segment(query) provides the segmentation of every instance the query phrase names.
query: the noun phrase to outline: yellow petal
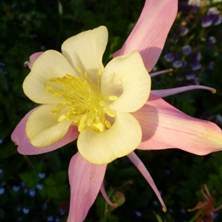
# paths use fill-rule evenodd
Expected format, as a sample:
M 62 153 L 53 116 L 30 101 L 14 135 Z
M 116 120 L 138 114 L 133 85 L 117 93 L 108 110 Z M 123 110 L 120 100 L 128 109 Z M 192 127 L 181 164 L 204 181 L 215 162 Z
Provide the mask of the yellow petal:
M 133 112 L 137 110 L 143 106 L 147 100 L 149 96 L 151 85 L 151 80 L 149 75 L 144 65 L 141 57 L 139 53 L 134 51 L 134 52 L 115 58 L 109 62 L 105 68 L 104 76 L 103 74 L 102 79 L 101 85 L 102 89 L 102 94 L 110 95 L 114 94 L 121 94 L 110 106 L 110 108 L 116 110 L 126 112 Z
M 104 52 L 107 44 L 108 38 L 108 32 L 106 27 L 105 26 L 101 26 L 97 28 L 92 30 L 85 31 L 66 40 L 62 45 L 62 52 L 69 61 L 73 68 L 78 71 L 78 70 L 83 72 L 87 71 L 88 75 L 95 74 L 97 75 L 99 70 L 103 69 L 102 58 Z
M 142 135 L 140 126 L 138 122 L 131 114 L 119 112 L 114 123 L 111 128 L 103 132 L 99 133 L 88 128 L 80 133 L 77 143 L 78 149 L 82 156 L 89 161 L 96 164 L 106 164 L 112 161 L 117 158 L 127 155 L 138 147 L 141 142 Z
M 54 107 L 50 105 L 42 105 L 35 109 L 30 115 L 26 125 L 26 133 L 32 145 L 38 147 L 44 147 L 52 144 L 56 142 L 61 139 L 65 135 L 68 130 L 70 125 L 71 125 L 70 121 L 65 120 L 67 121 L 58 122 L 58 116 L 50 112 Z
M 50 103 L 50 104 L 57 100 L 57 99 L 47 92 L 45 84 L 46 81 L 51 78 L 61 77 L 67 74 L 71 75 L 75 75 L 73 70 L 68 62 L 62 54 L 54 50 L 48 50 L 39 56 L 33 65 L 30 73 L 28 74 L 23 83 L 23 88 L 24 92 L 26 95 L 28 97 L 33 101 L 37 103 L 45 104 Z

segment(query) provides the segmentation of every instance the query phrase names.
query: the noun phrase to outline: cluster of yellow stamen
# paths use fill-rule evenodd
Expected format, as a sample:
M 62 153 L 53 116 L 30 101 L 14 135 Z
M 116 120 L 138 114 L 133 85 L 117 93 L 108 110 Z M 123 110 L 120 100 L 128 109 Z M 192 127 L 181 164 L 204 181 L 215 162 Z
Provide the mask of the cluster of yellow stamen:
M 82 74 L 82 71 L 78 77 L 67 74 L 62 77 L 54 78 L 48 80 L 45 84 L 48 93 L 49 93 L 58 99 L 58 102 L 55 109 L 51 112 L 59 116 L 58 121 L 70 120 L 73 124 L 78 126 L 78 130 L 81 132 L 88 127 L 98 132 L 102 132 L 107 129 L 111 127 L 115 117 L 115 112 L 108 107 L 111 102 L 117 99 L 117 96 L 113 95 L 101 95 L 101 81 L 100 81 L 102 73 L 98 71 L 97 79 L 96 82 L 90 79 L 87 73 Z

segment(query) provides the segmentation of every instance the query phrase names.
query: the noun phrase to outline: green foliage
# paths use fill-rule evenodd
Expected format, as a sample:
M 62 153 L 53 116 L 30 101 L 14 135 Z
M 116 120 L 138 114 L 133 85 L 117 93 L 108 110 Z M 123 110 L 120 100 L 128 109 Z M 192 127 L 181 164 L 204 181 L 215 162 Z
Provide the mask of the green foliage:
M 35 187 L 38 182 L 40 182 L 40 178 L 38 177 L 38 173 L 42 171 L 42 163 L 38 165 L 35 165 L 35 167 L 28 171 L 22 172 L 19 176 L 24 183 L 25 183 L 27 187 L 32 188 L 30 187 Z
M 60 171 L 60 172 L 52 174 L 51 176 L 46 179 L 43 185 L 44 185 L 44 189 L 41 192 L 42 197 L 49 199 L 47 198 L 53 199 L 53 201 L 60 203 L 63 199 L 65 196 L 68 200 L 69 196 L 69 192 L 67 189 L 67 171 Z

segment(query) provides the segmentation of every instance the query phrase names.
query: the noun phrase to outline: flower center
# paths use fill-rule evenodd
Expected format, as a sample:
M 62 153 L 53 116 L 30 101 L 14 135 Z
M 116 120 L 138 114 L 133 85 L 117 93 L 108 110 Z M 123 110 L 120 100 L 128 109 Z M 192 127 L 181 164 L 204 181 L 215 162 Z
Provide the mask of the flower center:
M 87 73 L 82 74 L 78 77 L 75 77 L 68 74 L 62 77 L 54 78 L 49 79 L 45 84 L 48 93 L 59 99 L 55 109 L 50 111 L 59 116 L 58 121 L 70 120 L 75 125 L 77 125 L 80 132 L 89 127 L 94 130 L 98 132 L 102 132 L 110 127 L 114 121 L 115 116 L 115 112 L 108 107 L 111 102 L 117 99 L 117 96 L 113 95 L 105 96 L 101 95 L 101 91 L 100 87 L 101 83 L 101 71 L 99 71 L 97 81 L 96 83 L 90 79 Z

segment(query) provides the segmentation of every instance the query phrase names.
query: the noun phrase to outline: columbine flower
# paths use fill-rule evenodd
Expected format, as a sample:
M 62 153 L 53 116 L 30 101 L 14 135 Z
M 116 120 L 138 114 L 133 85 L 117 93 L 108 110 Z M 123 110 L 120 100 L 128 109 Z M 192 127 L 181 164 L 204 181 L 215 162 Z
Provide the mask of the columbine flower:
M 150 90 L 150 78 L 145 68 L 141 57 L 138 52 L 134 52 L 121 56 L 115 58 L 104 67 L 102 63 L 102 56 L 106 46 L 108 36 L 107 29 L 103 26 L 92 30 L 83 32 L 65 41 L 62 46 L 62 54 L 53 50 L 49 50 L 41 54 L 34 63 L 29 74 L 24 81 L 23 88 L 26 95 L 33 101 L 42 104 L 31 113 L 26 124 L 26 133 L 32 145 L 36 147 L 43 147 L 54 144 L 66 135 L 70 127 L 78 129 L 78 149 L 84 158 L 88 160 L 92 163 L 101 164 L 106 164 L 119 157 L 125 156 L 134 150 L 141 143 L 142 133 L 139 123 L 131 113 L 136 111 L 144 105 L 148 98 Z
M 169 95 L 192 89 L 199 88 L 194 86 L 164 90 L 157 90 L 150 92 L 150 80 L 142 62 L 139 52 L 148 71 L 152 70 L 160 55 L 168 33 L 177 13 L 177 0 L 166 0 L 164 1 L 146 1 L 143 11 L 136 25 L 122 48 L 115 54 L 115 58 L 103 68 L 102 57 L 107 41 L 107 32 L 105 27 L 100 27 L 96 29 L 84 32 L 65 41 L 62 46 L 62 54 L 52 50 L 47 51 L 34 57 L 32 61 L 28 64 L 31 70 L 24 82 L 23 87 L 26 94 L 31 100 L 42 105 L 29 112 L 17 126 L 12 135 L 12 140 L 18 144 L 18 150 L 21 154 L 30 155 L 43 153 L 55 150 L 79 137 L 77 144 L 79 152 L 72 157 L 69 168 L 69 178 L 71 189 L 70 211 L 68 218 L 69 222 L 80 222 L 84 220 L 100 189 L 105 198 L 110 203 L 104 190 L 103 181 L 106 169 L 106 164 L 118 157 L 127 155 L 150 184 L 165 210 L 165 206 L 155 185 L 149 173 L 141 161 L 133 151 L 137 148 L 144 150 L 158 149 L 177 148 L 196 154 L 202 155 L 222 149 L 222 132 L 214 123 L 193 118 L 183 113 L 160 98 Z

